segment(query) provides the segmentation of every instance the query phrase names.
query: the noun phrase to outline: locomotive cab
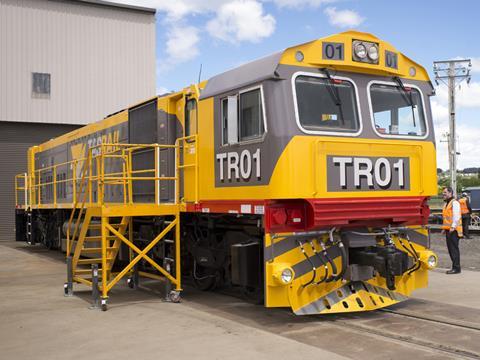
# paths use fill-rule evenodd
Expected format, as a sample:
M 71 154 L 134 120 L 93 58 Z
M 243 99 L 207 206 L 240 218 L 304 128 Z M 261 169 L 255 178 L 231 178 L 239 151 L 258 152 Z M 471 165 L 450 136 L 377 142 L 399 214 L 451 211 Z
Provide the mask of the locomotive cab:
M 232 203 L 230 209 L 241 214 L 264 214 L 265 236 L 263 245 L 265 306 L 289 306 L 298 314 L 372 310 L 404 300 L 416 288 L 426 286 L 428 270 L 436 265 L 436 256 L 430 251 L 427 225 L 428 211 L 427 198 L 436 193 L 435 145 L 429 97 L 434 93 L 426 71 L 387 43 L 369 34 L 354 32 L 347 32 L 291 48 L 210 79 L 201 93 L 201 100 L 213 100 L 215 177 L 212 192 L 216 199 L 237 199 L 241 202 L 237 211 Z M 245 262 L 240 272 L 258 273 L 258 268 Z M 232 249 L 232 264 L 240 264 L 238 248 Z M 214 206 L 205 201 L 200 207 L 213 212 Z M 263 206 L 254 202 L 259 198 L 267 198 Z

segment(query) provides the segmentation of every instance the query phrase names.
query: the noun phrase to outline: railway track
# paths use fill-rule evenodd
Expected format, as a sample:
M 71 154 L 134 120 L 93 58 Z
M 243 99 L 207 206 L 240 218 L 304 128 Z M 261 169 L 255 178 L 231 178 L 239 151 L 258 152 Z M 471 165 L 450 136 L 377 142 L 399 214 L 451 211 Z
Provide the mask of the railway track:
M 435 323 L 453 326 L 456 327 L 474 330 L 480 332 L 480 324 L 472 324 L 472 325 L 461 322 L 454 320 L 444 320 L 429 318 L 420 314 L 410 313 L 398 312 L 394 310 L 386 309 L 380 309 L 379 311 L 397 315 L 397 316 L 401 316 L 411 318 L 418 319 Z
M 378 337 L 401 343 L 406 343 L 414 346 L 432 351 L 438 354 L 457 359 L 480 359 L 480 324 L 476 325 L 469 325 L 463 324 L 453 321 L 446 321 L 427 317 L 420 314 L 407 314 L 390 310 L 381 310 L 384 316 L 379 317 L 374 321 L 357 321 L 353 319 L 347 319 L 335 320 L 333 323 L 337 326 L 342 328 L 346 327 L 350 330 L 354 329 Z M 383 321 L 383 326 L 378 325 L 379 320 Z M 430 330 L 426 329 L 430 326 Z
M 195 299 L 196 307 L 200 304 L 207 305 L 203 308 L 218 316 L 226 317 L 275 334 L 313 346 L 332 351 L 353 359 L 403 359 L 411 357 L 415 359 L 480 359 L 480 310 L 448 305 L 440 303 L 413 299 L 396 307 L 371 312 L 305 317 L 294 316 L 286 309 L 271 309 L 266 311 L 260 307 L 232 299 L 239 297 L 223 293 L 228 299 L 218 294 L 203 294 Z

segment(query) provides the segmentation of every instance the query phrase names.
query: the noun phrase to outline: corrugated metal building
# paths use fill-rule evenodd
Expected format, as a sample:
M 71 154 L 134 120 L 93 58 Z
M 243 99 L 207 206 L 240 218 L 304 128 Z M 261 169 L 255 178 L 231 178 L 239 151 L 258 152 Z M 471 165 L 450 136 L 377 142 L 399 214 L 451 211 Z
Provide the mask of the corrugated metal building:
M 29 147 L 91 122 L 97 121 L 109 114 L 155 95 L 155 10 L 136 6 L 128 6 L 100 0 L 0 0 L 0 230 L 0 241 L 14 239 L 14 193 L 13 182 L 15 174 L 26 171 L 26 152 Z

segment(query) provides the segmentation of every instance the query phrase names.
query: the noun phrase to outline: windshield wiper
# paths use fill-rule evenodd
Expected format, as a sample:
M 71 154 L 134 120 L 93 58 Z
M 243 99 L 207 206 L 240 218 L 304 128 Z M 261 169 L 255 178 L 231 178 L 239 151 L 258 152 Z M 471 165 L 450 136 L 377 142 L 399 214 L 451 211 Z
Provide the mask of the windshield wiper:
M 393 80 L 397 83 L 401 90 L 401 94 L 406 103 L 411 107 L 412 111 L 413 122 L 413 126 L 416 127 L 416 122 L 415 111 L 416 105 L 415 105 L 413 100 L 412 91 L 408 91 L 405 87 L 402 81 L 398 76 L 393 76 Z
M 335 104 L 339 109 L 340 121 L 342 126 L 344 125 L 345 121 L 344 117 L 342 104 L 339 93 L 338 88 L 333 84 L 333 80 L 327 68 L 321 68 L 320 71 L 324 73 L 328 80 L 327 85 L 327 89 L 331 97 Z

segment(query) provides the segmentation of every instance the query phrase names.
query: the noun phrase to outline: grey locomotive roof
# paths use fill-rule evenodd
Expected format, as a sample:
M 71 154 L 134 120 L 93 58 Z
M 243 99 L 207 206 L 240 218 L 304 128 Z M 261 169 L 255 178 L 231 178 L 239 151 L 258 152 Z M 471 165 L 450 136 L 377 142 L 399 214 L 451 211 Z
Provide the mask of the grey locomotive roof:
M 156 13 L 156 9 L 145 7 L 114 2 L 102 0 L 59 0 L 62 1 L 71 2 L 84 3 L 88 5 L 94 5 L 106 7 L 111 7 L 116 8 L 133 11 L 142 12 L 148 13 L 152 15 Z
M 281 58 L 283 51 L 281 51 L 257 60 L 245 64 L 238 67 L 215 76 L 209 79 L 204 89 L 202 90 L 200 98 L 202 99 L 214 96 L 219 94 L 224 93 L 236 88 L 240 88 L 249 84 L 264 80 L 265 79 L 272 78 Z

